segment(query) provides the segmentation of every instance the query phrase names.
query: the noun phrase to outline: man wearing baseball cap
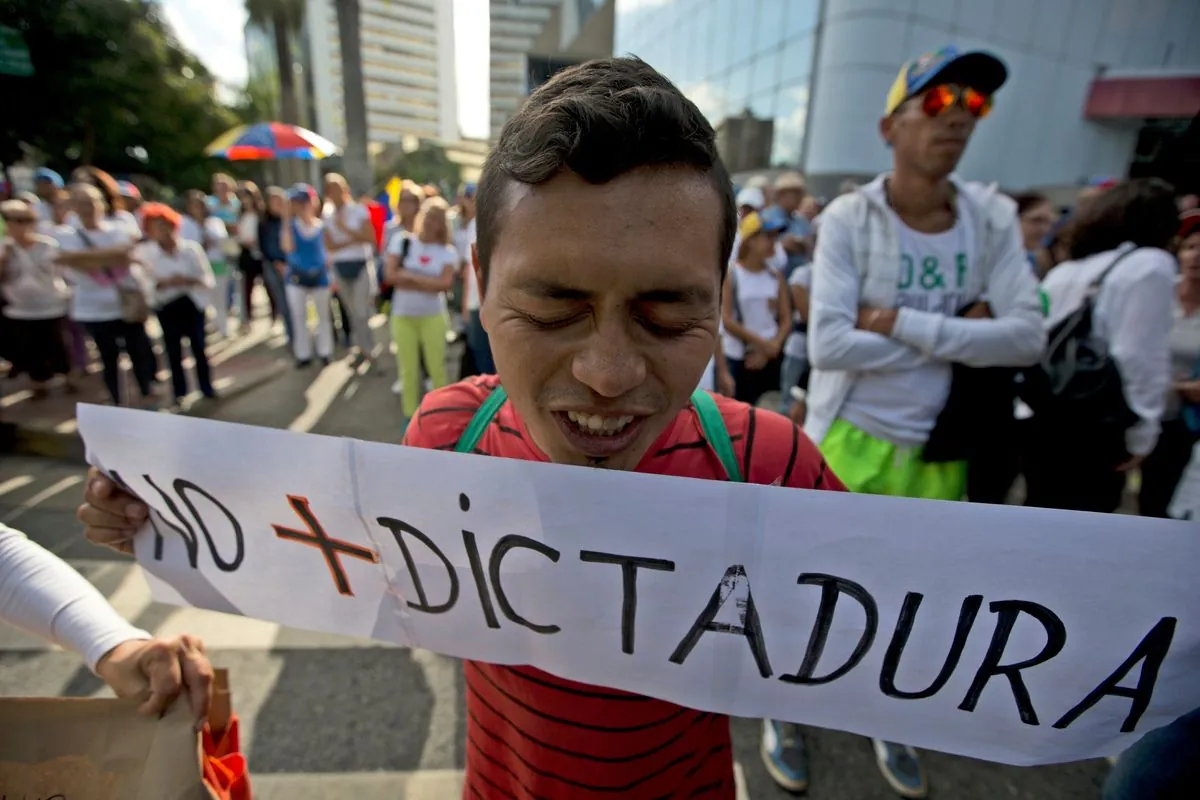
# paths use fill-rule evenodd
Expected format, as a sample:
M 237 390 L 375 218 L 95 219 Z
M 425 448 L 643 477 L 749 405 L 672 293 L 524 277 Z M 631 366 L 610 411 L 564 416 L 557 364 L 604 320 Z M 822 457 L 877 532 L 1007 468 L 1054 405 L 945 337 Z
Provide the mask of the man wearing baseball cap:
M 1046 343 L 1035 278 L 1025 261 L 1014 203 L 991 186 L 965 182 L 952 175 L 975 128 L 991 109 L 994 95 L 1008 77 L 1005 65 L 994 55 L 946 47 L 904 63 L 886 99 L 879 130 L 893 157 L 893 170 L 833 201 L 823 214 L 813 267 L 808 334 L 811 365 L 806 432 L 820 447 L 831 467 L 854 492 L 961 501 L 966 487 L 966 461 L 925 458 L 925 445 L 936 425 L 947 425 L 943 409 L 960 409 L 962 405 L 947 406 L 953 375 L 971 375 L 971 370 L 952 371 L 954 363 L 974 367 L 1018 367 L 1036 363 Z M 875 750 L 880 769 L 892 788 L 903 797 L 925 797 L 927 782 L 916 753 L 908 746 L 876 741 Z M 984 413 L 965 420 L 965 440 L 999 426 Z M 787 764 L 789 755 L 781 750 L 771 761 Z

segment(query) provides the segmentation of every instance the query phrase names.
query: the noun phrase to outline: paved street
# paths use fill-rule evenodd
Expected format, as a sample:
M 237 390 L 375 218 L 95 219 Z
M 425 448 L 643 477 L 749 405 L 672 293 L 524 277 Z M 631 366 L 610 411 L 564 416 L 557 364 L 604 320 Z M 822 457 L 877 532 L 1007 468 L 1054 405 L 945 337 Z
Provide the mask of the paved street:
M 459 796 L 464 758 L 463 680 L 454 659 L 196 610 L 173 608 L 151 603 L 144 581 L 128 559 L 84 543 L 72 513 L 79 500 L 85 470 L 75 463 L 7 456 L 0 463 L 0 520 L 23 530 L 78 568 L 135 624 L 162 635 L 189 631 L 205 638 L 214 662 L 230 669 L 235 709 L 241 717 L 256 797 L 268 800 L 353 797 L 437 800 Z M 396 366 L 384 351 L 379 371 L 354 371 L 342 360 L 323 370 L 283 370 L 273 379 L 209 409 L 207 415 L 222 420 L 390 442 L 400 440 L 400 404 L 390 391 Z M 1105 772 L 1103 761 L 1020 770 L 930 752 L 926 757 L 935 798 L 1094 800 Z M 0 624 L 0 694 L 87 696 L 105 691 L 76 658 Z M 846 734 L 823 731 L 809 735 L 814 783 L 808 796 L 817 800 L 883 800 L 892 796 L 877 773 L 868 742 Z M 743 795 L 761 800 L 786 797 L 771 784 L 758 758 L 758 722 L 734 719 L 735 755 L 744 784 Z M 266 340 L 261 347 L 285 360 L 283 348 Z

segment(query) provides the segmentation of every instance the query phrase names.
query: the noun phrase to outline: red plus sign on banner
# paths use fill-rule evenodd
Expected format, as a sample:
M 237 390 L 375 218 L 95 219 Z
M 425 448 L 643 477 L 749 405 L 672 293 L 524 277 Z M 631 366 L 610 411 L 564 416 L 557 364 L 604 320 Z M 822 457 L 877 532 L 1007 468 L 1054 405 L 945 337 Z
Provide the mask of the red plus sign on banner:
M 372 563 L 378 563 L 380 559 L 376 551 L 336 539 L 330 538 L 312 511 L 308 498 L 289 495 L 288 502 L 307 527 L 304 531 L 273 524 L 277 537 L 286 540 L 298 542 L 321 550 L 338 592 L 343 595 L 354 596 L 340 560 L 341 555 Z

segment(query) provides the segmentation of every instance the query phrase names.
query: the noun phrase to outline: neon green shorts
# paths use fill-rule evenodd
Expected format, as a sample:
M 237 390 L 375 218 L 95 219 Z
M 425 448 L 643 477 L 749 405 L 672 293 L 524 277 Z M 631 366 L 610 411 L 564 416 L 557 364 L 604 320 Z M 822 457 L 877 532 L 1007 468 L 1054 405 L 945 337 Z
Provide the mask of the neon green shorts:
M 833 471 L 852 492 L 929 499 L 962 500 L 966 485 L 966 462 L 929 463 L 920 459 L 920 447 L 902 447 L 871 436 L 842 419 L 836 419 L 821 443 L 820 449 Z

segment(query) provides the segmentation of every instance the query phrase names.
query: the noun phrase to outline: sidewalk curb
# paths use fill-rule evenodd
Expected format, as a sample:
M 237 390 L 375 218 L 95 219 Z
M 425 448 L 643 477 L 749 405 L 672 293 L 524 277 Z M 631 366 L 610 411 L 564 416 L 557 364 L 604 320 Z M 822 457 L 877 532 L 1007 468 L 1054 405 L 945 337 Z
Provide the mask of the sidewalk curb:
M 0 453 L 46 458 L 86 465 L 86 450 L 82 439 L 78 433 L 59 433 L 52 430 L 27 428 L 16 424 L 9 423 L 2 426 L 6 431 L 0 432 Z M 222 393 L 219 400 L 214 403 L 194 404 L 180 415 L 201 418 L 209 418 L 222 402 L 235 399 L 261 386 L 286 371 L 289 365 L 286 360 L 279 360 L 252 373 Z

